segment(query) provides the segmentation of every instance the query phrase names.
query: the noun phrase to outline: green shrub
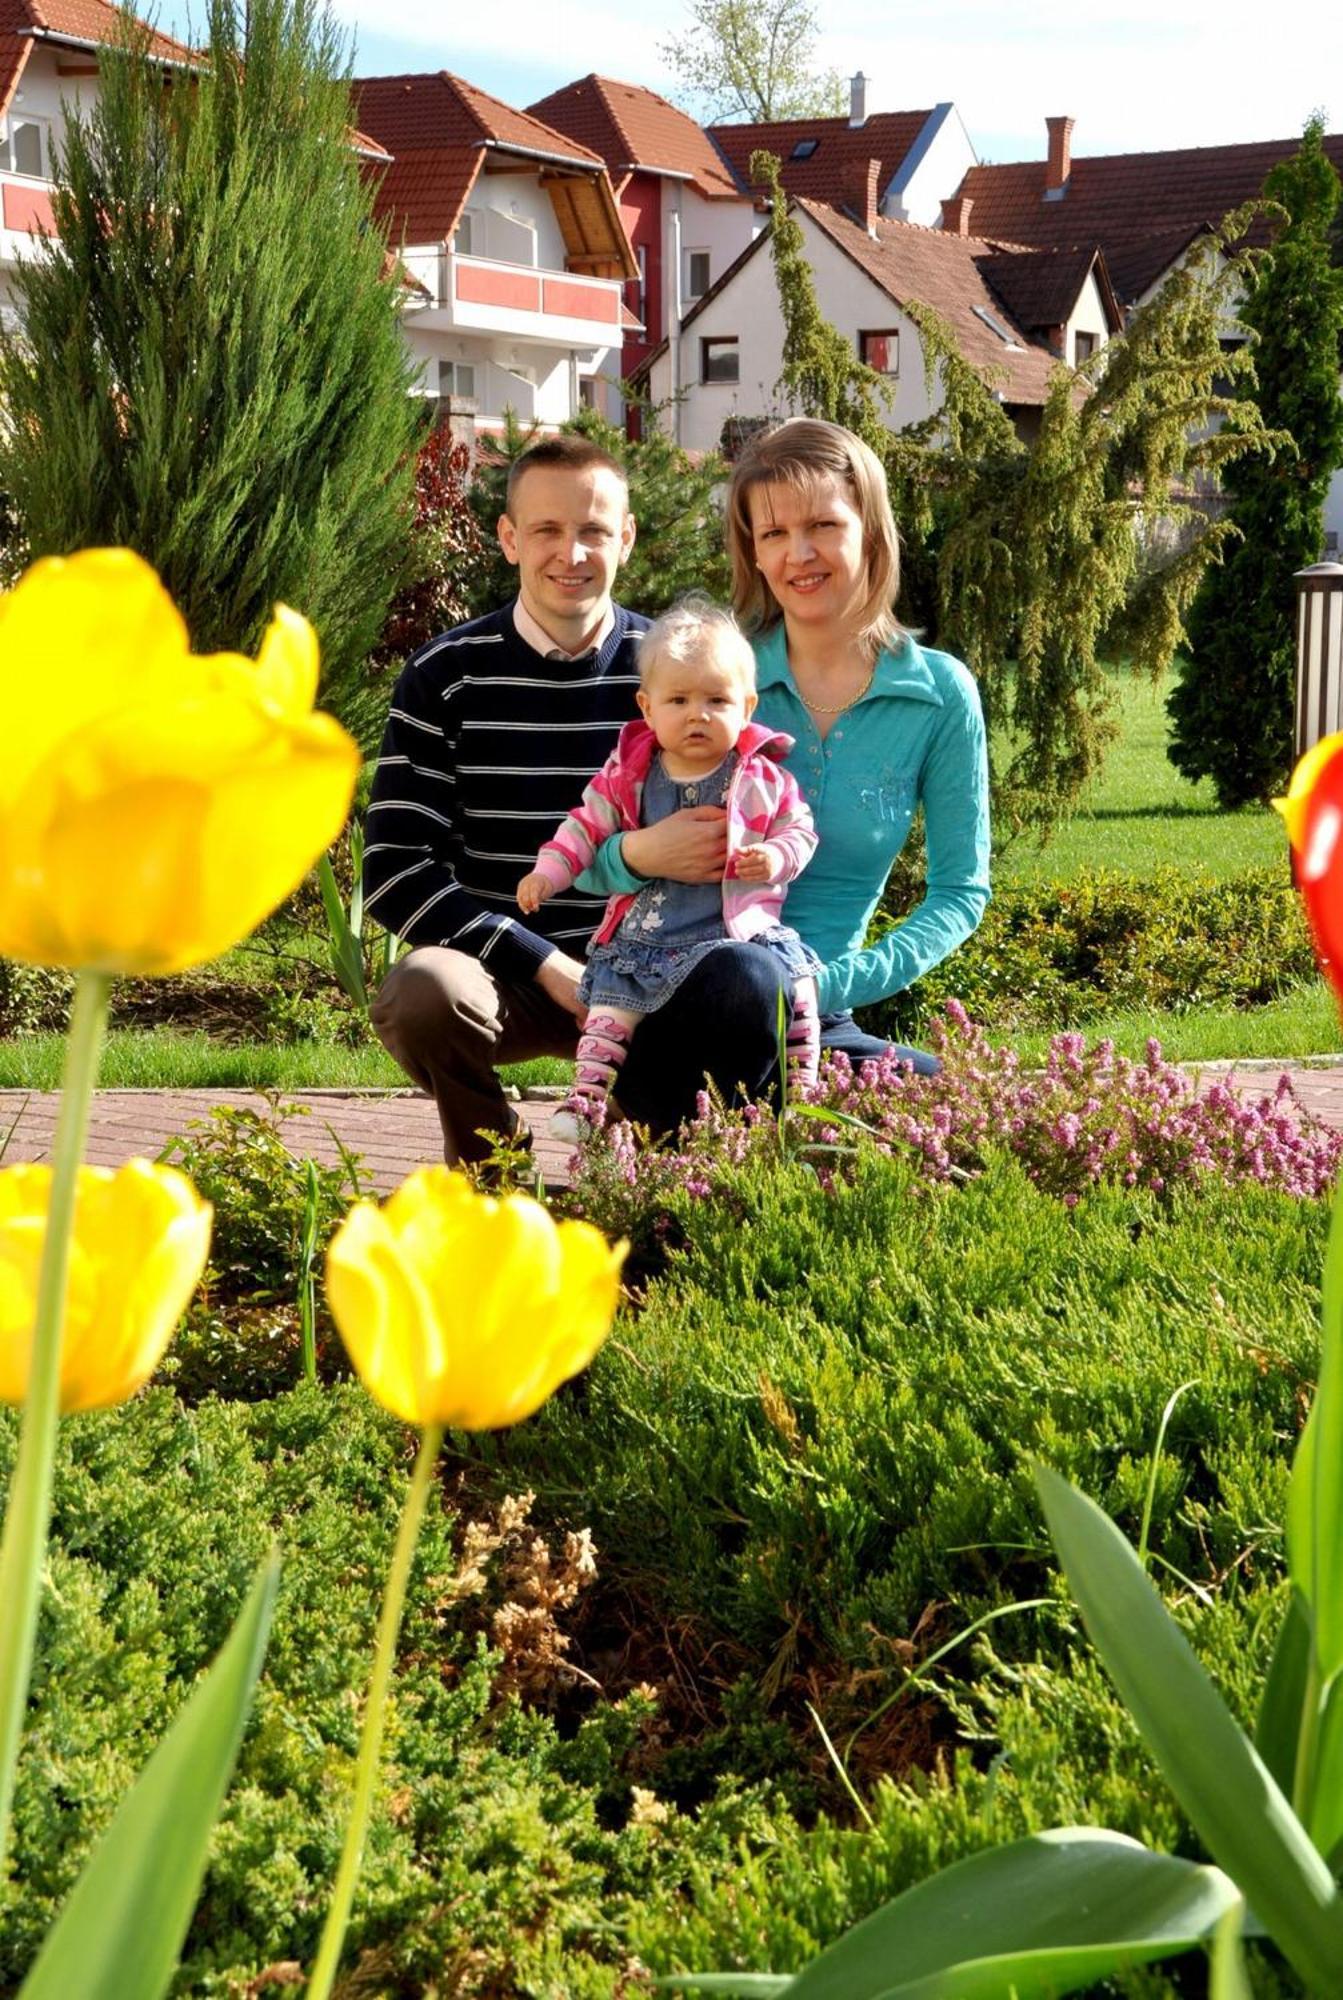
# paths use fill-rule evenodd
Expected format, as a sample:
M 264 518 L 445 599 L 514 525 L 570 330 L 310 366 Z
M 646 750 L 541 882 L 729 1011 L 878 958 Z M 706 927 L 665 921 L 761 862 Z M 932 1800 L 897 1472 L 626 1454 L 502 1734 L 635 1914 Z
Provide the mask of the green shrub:
M 1063 1210 L 1000 1158 L 971 1186 L 930 1188 L 897 1161 L 860 1157 L 853 1182 L 820 1201 L 807 1168 L 750 1161 L 711 1203 L 685 1195 L 667 1211 L 688 1237 L 630 1332 L 603 1351 L 579 1395 L 559 1396 L 528 1427 L 463 1448 L 490 1481 L 535 1486 L 545 1517 L 562 1521 L 574 1495 L 644 1617 L 691 1637 L 725 1680 L 747 1673 L 799 1709 L 802 1695 L 833 1701 L 836 1728 L 877 1704 L 916 1632 L 919 1657 L 987 1607 L 1041 1592 L 1055 1572 L 1028 1473 L 1033 1457 L 1058 1466 L 1135 1532 L 1161 1407 L 1178 1383 L 1195 1381 L 1174 1412 L 1156 1498 L 1153 1547 L 1185 1573 L 1204 1579 L 1243 1557 L 1275 1571 L 1283 1489 L 1302 1385 L 1315 1356 L 1323 1216 L 1318 1206 L 1253 1188 L 1157 1202 L 1104 1189 Z M 1052 1612 L 999 1627 L 1021 1652 L 1056 1628 Z
M 172 1158 L 214 1208 L 210 1263 L 163 1371 L 188 1402 L 209 1394 L 255 1399 L 291 1385 L 301 1364 L 298 1301 L 300 1253 L 308 1200 L 308 1162 L 291 1154 L 281 1133 L 281 1118 L 311 1114 L 269 1091 L 261 1108 L 222 1106 L 200 1120 L 173 1146 Z M 360 1188 L 358 1158 L 348 1155 L 337 1168 L 315 1163 L 317 1269 L 333 1232 Z M 327 1379 L 344 1371 L 343 1354 L 319 1285 L 315 1299 L 318 1370 Z
M 64 1030 L 69 1014 L 74 982 L 69 973 L 53 968 L 32 966 L 0 958 L 0 1037 Z
M 1079 1028 L 1112 1011 L 1143 1007 L 1178 1012 L 1202 1005 L 1261 1006 L 1314 976 L 1314 960 L 1298 896 L 1285 869 L 1254 869 L 1221 881 L 1169 869 L 1148 879 L 1100 872 L 1062 882 L 1021 885 L 996 893 L 976 934 L 910 990 L 863 1011 L 868 1030 L 907 1040 L 950 998 L 960 999 L 973 1018 L 996 1030 Z M 898 920 L 908 909 L 908 887 L 902 880 L 889 891 L 876 920 L 879 930 Z
M 234 1996 L 267 1965 L 312 1956 L 339 1851 L 380 1594 L 415 1441 L 355 1387 L 325 1391 L 299 1390 L 263 1405 L 208 1403 L 186 1412 L 161 1388 L 117 1411 L 64 1425 L 57 1473 L 49 1590 L 43 1606 L 37 1677 L 16 1802 L 15 1886 L 0 1889 L 0 1993 L 12 1994 L 93 1838 L 225 1632 L 262 1550 L 278 1536 L 283 1560 L 280 1595 L 262 1682 L 174 1993 Z M 498 1691 L 495 1666 L 453 1584 L 464 1566 L 438 1498 L 432 1495 L 412 1574 L 378 1808 L 355 1909 L 350 1956 L 377 1968 L 379 1994 L 486 1993 L 610 1994 L 620 1966 L 628 1906 L 654 1893 L 665 1854 L 697 1837 L 688 1822 L 667 1841 L 632 1817 L 628 1768 L 646 1733 L 647 1699 L 598 1705 L 561 1735 L 551 1721 Z M 10 1470 L 15 1424 L 0 1419 L 0 1478 Z M 725 1841 L 710 1825 L 703 1845 L 726 1865 Z

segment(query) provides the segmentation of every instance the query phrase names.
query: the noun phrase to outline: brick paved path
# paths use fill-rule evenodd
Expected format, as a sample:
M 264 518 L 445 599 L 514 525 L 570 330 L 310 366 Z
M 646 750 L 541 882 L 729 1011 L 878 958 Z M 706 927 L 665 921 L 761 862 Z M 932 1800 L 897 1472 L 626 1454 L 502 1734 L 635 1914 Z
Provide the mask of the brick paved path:
M 306 1112 L 286 1120 L 285 1135 L 296 1154 L 335 1164 L 340 1154 L 335 1138 L 363 1158 L 366 1177 L 381 1193 L 390 1190 L 416 1166 L 440 1158 L 438 1124 L 431 1102 L 416 1091 L 357 1090 L 301 1090 L 286 1094 L 286 1101 L 302 1105 Z M 85 1157 L 94 1163 L 115 1166 L 136 1153 L 153 1157 L 172 1139 L 219 1105 L 260 1104 L 259 1094 L 242 1089 L 170 1091 L 127 1089 L 101 1091 L 96 1094 Z M 1280 1073 L 1287 1070 L 1304 1111 L 1343 1132 L 1343 1057 L 1316 1064 L 1292 1065 L 1274 1061 L 1207 1065 L 1198 1074 L 1207 1082 L 1226 1076 L 1241 1095 L 1254 1098 L 1273 1091 Z M 58 1102 L 56 1093 L 0 1089 L 0 1159 L 10 1162 L 49 1158 Z M 568 1149 L 545 1138 L 544 1127 L 555 1093 L 528 1097 L 518 1107 L 536 1133 L 536 1158 L 548 1184 L 563 1181 Z

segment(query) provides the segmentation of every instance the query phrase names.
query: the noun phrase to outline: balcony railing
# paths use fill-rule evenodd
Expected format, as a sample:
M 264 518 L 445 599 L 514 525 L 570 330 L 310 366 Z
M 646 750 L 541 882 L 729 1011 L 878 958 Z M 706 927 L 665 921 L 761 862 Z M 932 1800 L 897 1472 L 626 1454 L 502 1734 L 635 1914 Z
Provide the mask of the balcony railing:
M 54 185 L 49 182 L 26 176 L 0 173 L 0 262 L 11 262 L 16 252 L 31 254 L 33 236 L 56 235 L 53 207 Z
M 433 328 L 500 334 L 517 339 L 564 345 L 606 346 L 619 344 L 621 337 L 621 282 L 422 247 L 404 250 L 400 262 L 424 293 L 407 307 L 422 326 Z

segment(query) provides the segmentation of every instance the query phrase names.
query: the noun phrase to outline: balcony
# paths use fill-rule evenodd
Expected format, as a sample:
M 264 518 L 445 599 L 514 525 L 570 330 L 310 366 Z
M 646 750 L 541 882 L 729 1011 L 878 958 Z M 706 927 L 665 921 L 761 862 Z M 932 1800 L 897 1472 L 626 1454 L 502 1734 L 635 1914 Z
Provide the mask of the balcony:
M 53 211 L 54 186 L 50 182 L 23 175 L 0 173 L 0 266 L 12 266 L 18 256 L 32 256 L 35 237 L 56 234 Z
M 421 329 L 494 335 L 551 346 L 597 348 L 621 344 L 621 282 L 420 247 L 403 251 L 401 265 L 423 290 L 406 302 L 407 321 Z

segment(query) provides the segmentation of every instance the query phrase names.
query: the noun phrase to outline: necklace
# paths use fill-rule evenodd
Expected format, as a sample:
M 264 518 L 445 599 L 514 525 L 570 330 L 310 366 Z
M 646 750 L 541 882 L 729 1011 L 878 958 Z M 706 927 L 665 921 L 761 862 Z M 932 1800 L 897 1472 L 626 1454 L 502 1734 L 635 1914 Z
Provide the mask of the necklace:
M 855 705 L 864 697 L 872 686 L 875 675 L 875 663 L 862 686 L 844 702 L 833 706 L 823 705 L 803 695 L 803 702 L 810 712 L 821 715 L 838 715 Z

